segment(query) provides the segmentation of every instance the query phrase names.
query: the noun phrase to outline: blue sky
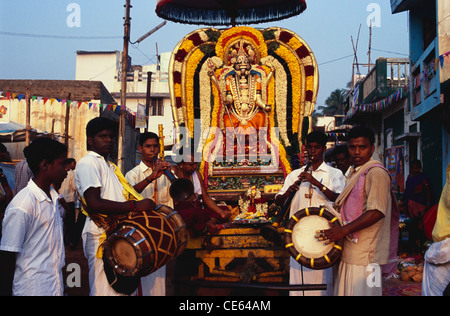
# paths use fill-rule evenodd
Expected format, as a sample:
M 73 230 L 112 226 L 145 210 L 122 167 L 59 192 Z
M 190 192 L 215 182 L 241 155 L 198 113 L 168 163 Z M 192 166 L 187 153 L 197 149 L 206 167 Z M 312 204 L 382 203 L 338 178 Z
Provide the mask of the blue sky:
M 125 0 L 0 0 L 0 79 L 50 79 L 71 80 L 75 79 L 76 50 L 123 50 L 123 22 Z M 378 57 L 408 57 L 408 32 L 407 13 L 391 14 L 390 0 L 307 0 L 308 9 L 301 15 L 281 21 L 250 26 L 257 27 L 279 26 L 292 30 L 302 37 L 309 45 L 313 51 L 319 64 L 320 85 L 317 106 L 322 105 L 333 90 L 345 87 L 351 79 L 353 56 L 351 37 L 356 41 L 360 24 L 361 30 L 358 47 L 358 61 L 366 64 L 368 60 L 369 31 L 367 20 L 369 16 L 374 16 L 377 24 L 372 30 L 372 62 Z M 198 28 L 205 27 L 168 22 L 165 26 L 137 46 L 130 45 L 129 51 L 133 64 L 142 65 L 155 63 L 156 44 L 160 53 L 171 51 L 184 35 Z M 164 21 L 155 14 L 156 0 L 131 0 L 131 41 L 135 41 L 149 30 Z M 70 3 L 78 4 L 80 11 L 80 27 L 69 27 L 67 19 L 71 13 L 66 9 Z M 98 39 L 86 39 L 93 36 Z

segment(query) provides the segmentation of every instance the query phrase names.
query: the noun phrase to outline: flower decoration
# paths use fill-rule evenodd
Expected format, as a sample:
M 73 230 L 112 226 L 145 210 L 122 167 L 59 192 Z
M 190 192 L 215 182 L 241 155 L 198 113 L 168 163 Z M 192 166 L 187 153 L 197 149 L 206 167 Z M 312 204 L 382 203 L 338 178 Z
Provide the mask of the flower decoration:
M 206 183 L 212 174 L 216 159 L 223 150 L 223 136 L 225 107 L 223 103 L 224 80 L 226 69 L 234 55 L 237 43 L 243 40 L 246 52 L 252 55 L 252 63 L 262 75 L 263 80 L 268 77 L 262 93 L 263 101 L 273 108 L 266 114 L 266 125 L 271 131 L 278 127 L 279 134 L 268 133 L 268 145 L 272 154 L 286 174 L 291 172 L 290 156 L 294 148 L 302 148 L 301 137 L 306 131 L 302 130 L 304 118 L 312 115 L 318 91 L 318 67 L 312 51 L 302 38 L 293 32 L 283 28 L 275 27 L 260 29 L 244 26 L 223 30 L 205 28 L 194 31 L 185 36 L 173 51 L 169 72 L 170 90 L 175 127 L 186 126 L 193 137 L 195 119 L 201 119 L 202 136 L 198 150 L 203 150 L 203 158 L 200 168 Z M 218 84 L 211 83 L 211 71 L 218 80 Z M 273 77 L 269 77 L 270 72 L 274 73 Z

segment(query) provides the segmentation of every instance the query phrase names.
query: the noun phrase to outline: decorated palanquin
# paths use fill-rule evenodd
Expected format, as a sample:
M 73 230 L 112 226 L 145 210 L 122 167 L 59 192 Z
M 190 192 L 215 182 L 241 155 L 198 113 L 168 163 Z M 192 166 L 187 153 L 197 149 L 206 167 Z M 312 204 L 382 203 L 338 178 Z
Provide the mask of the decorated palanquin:
M 187 131 L 188 137 L 196 140 L 196 150 L 202 157 L 200 169 L 210 194 L 222 200 L 237 200 L 237 196 L 252 186 L 266 193 L 276 193 L 284 182 L 284 177 L 292 171 L 295 154 L 300 152 L 303 138 L 310 128 L 310 117 L 313 113 L 318 90 L 318 70 L 316 60 L 309 46 L 294 32 L 278 27 L 262 29 L 241 26 L 227 29 L 203 28 L 186 35 L 174 49 L 170 65 L 169 74 L 171 97 L 175 127 Z

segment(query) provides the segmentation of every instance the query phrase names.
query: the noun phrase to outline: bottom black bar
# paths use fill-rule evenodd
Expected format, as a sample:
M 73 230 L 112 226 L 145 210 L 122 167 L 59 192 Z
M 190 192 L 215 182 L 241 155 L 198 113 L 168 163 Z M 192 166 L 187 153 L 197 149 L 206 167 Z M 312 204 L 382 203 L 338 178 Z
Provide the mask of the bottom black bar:
M 197 280 L 193 281 L 187 280 L 174 280 L 173 283 L 179 285 L 194 287 L 219 288 L 251 288 L 256 289 L 275 290 L 298 291 L 316 291 L 327 290 L 327 285 L 325 284 L 294 285 L 289 285 L 267 284 L 261 283 L 257 284 L 253 283 L 224 282 L 205 281 Z

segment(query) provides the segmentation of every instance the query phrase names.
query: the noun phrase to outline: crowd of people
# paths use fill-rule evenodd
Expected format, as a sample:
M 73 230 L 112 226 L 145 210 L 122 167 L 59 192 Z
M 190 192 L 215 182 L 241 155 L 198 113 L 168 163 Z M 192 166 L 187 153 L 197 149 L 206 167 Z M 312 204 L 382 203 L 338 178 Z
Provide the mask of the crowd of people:
M 15 192 L 3 194 L 7 199 L 0 244 L 0 295 L 64 295 L 62 271 L 64 264 L 64 244 L 75 248 L 81 239 L 84 253 L 88 262 L 90 295 L 99 296 L 125 295 L 114 286 L 102 256 L 102 244 L 108 235 L 129 212 L 138 212 L 155 209 L 160 204 L 173 208 L 183 217 L 191 237 L 207 233 L 217 233 L 230 218 L 229 209 L 218 206 L 209 195 L 193 158 L 184 160 L 175 166 L 158 159 L 161 150 L 158 136 L 153 133 L 141 133 L 138 149 L 142 157 L 141 163 L 124 175 L 108 158 L 114 148 L 116 126 L 111 120 L 100 117 L 90 121 L 86 127 L 88 154 L 77 162 L 67 157 L 68 149 L 62 144 L 48 138 L 38 138 L 23 150 L 26 159 L 16 166 Z M 306 149 L 309 161 L 308 165 L 295 170 L 286 177 L 283 187 L 275 197 L 275 203 L 281 207 L 291 194 L 295 194 L 291 204 L 291 213 L 307 207 L 325 206 L 340 214 L 341 223 L 332 222 L 329 229 L 321 230 L 316 237 L 325 242 L 345 241 L 339 265 L 323 270 L 307 269 L 291 258 L 290 267 L 290 284 L 327 284 L 327 291 L 310 291 L 310 295 L 334 295 L 339 296 L 382 295 L 382 277 L 396 272 L 399 226 L 399 205 L 391 188 L 392 178 L 382 163 L 373 158 L 375 137 L 372 130 L 359 126 L 349 130 L 347 145 L 334 148 L 335 169 L 324 161 L 327 139 L 323 132 L 312 132 L 306 138 Z M 448 288 L 450 275 L 447 264 L 446 271 L 431 259 L 446 253 L 448 258 L 450 230 L 450 208 L 448 201 L 448 182 L 442 194 L 433 235 L 434 243 L 427 253 L 430 259 L 424 274 L 425 295 L 442 295 Z M 428 178 L 422 174 L 420 162 L 414 162 L 411 174 L 407 181 L 403 203 L 411 217 L 419 223 L 431 201 Z M 135 287 L 130 291 L 131 295 L 154 296 L 165 296 L 166 268 L 162 267 L 149 275 L 141 278 Z M 413 238 L 422 239 L 419 224 Z M 164 176 L 169 171 L 177 181 Z M 446 175 L 450 181 L 450 167 Z M 293 291 L 290 295 L 300 295 Z

